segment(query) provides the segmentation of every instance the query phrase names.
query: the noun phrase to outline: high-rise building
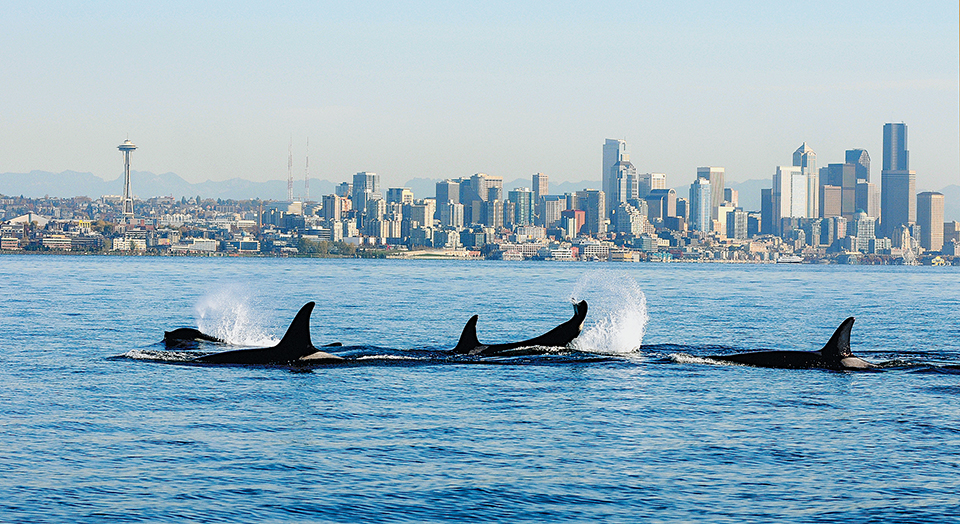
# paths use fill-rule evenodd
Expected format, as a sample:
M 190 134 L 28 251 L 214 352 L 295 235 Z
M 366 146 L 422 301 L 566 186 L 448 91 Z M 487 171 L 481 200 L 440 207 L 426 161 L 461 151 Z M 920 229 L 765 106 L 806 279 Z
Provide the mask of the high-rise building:
M 666 189 L 666 175 L 663 173 L 644 173 L 638 175 L 638 199 L 643 199 L 648 195 L 651 190 L 658 189 Z
M 543 201 L 543 208 L 541 214 L 542 225 L 547 228 L 552 228 L 556 226 L 561 217 L 561 213 L 566 209 L 566 199 L 562 196 L 545 195 Z
M 917 222 L 920 227 L 920 244 L 926 251 L 941 251 L 944 241 L 944 194 L 937 192 L 925 192 L 917 194 Z
M 732 212 L 727 215 L 726 228 L 726 236 L 729 238 L 739 240 L 743 240 L 747 238 L 748 230 L 748 213 L 741 208 L 737 207 Z
M 690 209 L 689 218 L 689 225 L 692 230 L 708 233 L 712 230 L 711 206 L 712 200 L 712 190 L 710 180 L 706 178 L 698 177 L 690 187 L 689 194 Z
M 734 207 L 738 207 L 738 190 L 730 188 L 724 188 L 724 202 L 728 203 Z
M 842 216 L 842 188 L 838 186 L 828 185 L 822 185 L 820 193 L 820 205 L 819 216 L 823 218 Z
M 904 171 L 909 170 L 909 152 L 907 148 L 907 128 L 906 123 L 886 123 L 883 128 L 883 152 L 882 171 Z
M 513 215 L 510 219 L 509 222 L 515 225 L 533 225 L 534 194 L 529 188 L 517 188 L 509 192 L 508 197 L 509 202 L 514 204 Z
M 624 140 L 614 139 L 606 139 L 603 146 L 602 171 L 602 190 L 606 196 L 615 195 L 616 189 L 617 173 L 613 170 L 614 165 L 618 163 L 626 152 L 626 144 Z M 615 206 L 605 202 L 603 212 L 604 217 L 610 216 L 612 210 Z
M 339 221 L 342 217 L 343 207 L 342 203 L 344 198 L 336 195 L 326 195 L 322 197 L 322 215 L 325 220 L 332 221 Z
M 441 225 L 445 227 L 449 227 L 457 229 L 462 229 L 464 226 L 464 206 L 458 202 L 447 201 L 438 205 Z
M 638 178 L 636 169 L 629 160 L 629 155 L 624 153 L 619 161 L 612 167 L 612 171 L 616 174 L 616 178 L 614 188 L 614 194 L 606 193 L 608 199 L 612 200 L 611 205 L 616 209 L 621 203 L 628 203 L 638 198 Z
M 854 219 L 852 223 L 852 229 L 851 234 L 856 237 L 856 250 L 862 252 L 868 252 L 871 240 L 875 239 L 875 230 L 876 218 L 869 216 L 865 213 L 861 211 L 854 214 Z
M 781 221 L 785 218 L 799 218 L 806 217 L 807 207 L 806 197 L 807 189 L 807 179 L 800 167 L 790 166 L 778 166 L 773 178 L 773 186 L 772 190 L 774 227 L 776 234 L 782 234 Z
M 587 234 L 593 236 L 598 236 L 606 233 L 606 215 L 603 213 L 606 208 L 605 193 L 603 191 L 594 189 L 585 189 L 577 192 L 577 199 L 579 208 L 585 212 L 585 226 Z
M 414 196 L 413 191 L 409 188 L 388 188 L 386 199 L 388 203 L 412 204 L 414 200 Z
M 449 202 L 460 202 L 460 186 L 459 182 L 448 179 L 436 183 L 436 192 L 435 194 L 438 204 Z
M 859 181 L 861 179 L 870 182 L 870 157 L 866 150 L 862 149 L 850 149 L 845 152 L 845 163 L 850 163 L 855 165 L 856 177 Z
M 841 215 L 845 217 L 849 223 L 853 219 L 853 215 L 856 211 L 856 187 L 857 181 L 855 164 L 846 163 L 842 164 L 828 164 L 825 169 L 825 175 L 821 174 L 821 182 L 824 186 L 829 185 L 841 188 L 840 200 L 841 204 Z M 820 173 L 824 173 L 823 169 Z
M 725 169 L 722 167 L 697 167 L 697 178 L 703 178 L 709 180 L 710 184 L 711 198 L 711 220 L 718 219 L 719 206 L 722 204 L 724 195 L 724 179 Z
M 902 225 L 908 227 L 916 223 L 916 173 L 909 169 L 909 153 L 907 149 L 907 128 L 905 123 L 886 123 L 883 129 L 883 159 L 881 175 L 881 226 L 882 236 L 890 238 L 896 243 L 894 228 Z
M 758 230 L 759 234 L 764 235 L 770 235 L 775 234 L 774 220 L 774 209 L 773 188 L 761 188 L 761 205 L 760 222 Z
M 817 169 L 816 153 L 804 142 L 793 154 L 793 166 L 799 167 L 806 180 L 806 206 L 805 217 L 816 217 L 819 210 L 819 173 Z
M 365 210 L 368 201 L 375 200 L 382 198 L 380 191 L 380 178 L 378 174 L 370 172 L 358 172 L 353 178 L 352 192 L 353 208 L 359 210 Z
M 864 212 L 869 216 L 876 218 L 880 218 L 880 191 L 876 184 L 871 183 L 864 179 L 858 179 L 856 187 L 855 208 Z
M 676 190 L 672 189 L 662 189 L 652 190 L 645 199 L 648 206 L 648 221 L 663 220 L 677 216 L 677 199 Z
M 537 203 L 540 199 L 548 194 L 548 176 L 542 173 L 536 173 L 532 175 L 532 189 L 534 194 L 534 198 Z

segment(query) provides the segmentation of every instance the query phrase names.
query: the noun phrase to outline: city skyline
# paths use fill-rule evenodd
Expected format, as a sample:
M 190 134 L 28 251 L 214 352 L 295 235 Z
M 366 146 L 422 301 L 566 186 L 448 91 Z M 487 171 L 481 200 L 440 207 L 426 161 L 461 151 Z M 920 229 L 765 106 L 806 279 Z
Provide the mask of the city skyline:
M 290 136 L 297 165 L 302 165 L 309 136 L 312 177 L 336 181 L 365 170 L 382 174 L 385 188 L 415 178 L 444 179 L 482 171 L 511 180 L 542 171 L 555 183 L 599 179 L 596 143 L 613 136 L 627 141 L 635 169 L 685 179 L 700 166 L 725 166 L 728 181 L 769 178 L 771 166 L 791 164 L 790 153 L 804 141 L 818 153 L 819 165 L 844 161 L 844 151 L 862 147 L 879 160 L 883 140 L 874 130 L 885 121 L 910 123 L 911 169 L 918 173 L 918 189 L 937 189 L 960 182 L 957 5 L 944 2 L 908 8 L 897 3 L 813 4 L 801 34 L 783 5 L 711 5 L 687 1 L 673 6 L 623 5 L 612 18 L 605 10 L 565 3 L 546 9 L 532 4 L 361 6 L 299 5 L 287 10 L 249 4 L 196 7 L 89 4 L 10 7 L 0 25 L 3 48 L 0 70 L 7 79 L 0 91 L 11 104 L 0 113 L 0 172 L 80 170 L 111 180 L 120 174 L 114 155 L 104 154 L 126 136 L 138 142 L 137 169 L 159 173 L 174 172 L 190 182 L 239 178 L 255 181 L 286 179 Z M 707 37 L 721 27 L 724 38 Z

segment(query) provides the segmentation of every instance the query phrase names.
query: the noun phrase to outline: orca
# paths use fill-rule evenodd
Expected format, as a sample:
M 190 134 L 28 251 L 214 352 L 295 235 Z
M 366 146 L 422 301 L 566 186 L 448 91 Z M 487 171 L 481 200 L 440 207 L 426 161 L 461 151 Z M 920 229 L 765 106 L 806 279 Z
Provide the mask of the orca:
M 298 362 L 323 363 L 341 362 L 343 358 L 318 350 L 311 342 L 309 322 L 315 302 L 308 302 L 299 311 L 291 323 L 282 339 L 277 345 L 266 348 L 241 349 L 212 354 L 196 358 L 191 362 L 214 364 L 241 364 L 256 365 L 279 364 L 294 364 Z M 339 342 L 329 346 L 340 346 Z
M 456 347 L 451 352 L 455 354 L 461 354 L 485 356 L 491 355 L 517 348 L 535 346 L 558 347 L 565 347 L 580 334 L 588 308 L 585 300 L 574 305 L 575 312 L 572 318 L 544 334 L 528 340 L 512 343 L 484 345 L 479 342 L 476 333 L 476 326 L 478 319 L 478 315 L 472 316 L 466 324 Z
M 710 359 L 759 367 L 790 369 L 808 369 L 812 368 L 834 370 L 859 370 L 876 368 L 876 365 L 863 360 L 853 355 L 850 346 L 850 334 L 855 318 L 850 316 L 838 327 L 829 341 L 818 351 L 765 351 L 744 353 L 728 355 L 717 355 L 706 357 Z
M 205 334 L 198 330 L 193 328 L 179 328 L 172 331 L 164 331 L 164 342 L 168 347 L 172 346 L 180 348 L 194 346 L 199 342 L 206 342 L 222 344 L 226 341 L 213 336 Z

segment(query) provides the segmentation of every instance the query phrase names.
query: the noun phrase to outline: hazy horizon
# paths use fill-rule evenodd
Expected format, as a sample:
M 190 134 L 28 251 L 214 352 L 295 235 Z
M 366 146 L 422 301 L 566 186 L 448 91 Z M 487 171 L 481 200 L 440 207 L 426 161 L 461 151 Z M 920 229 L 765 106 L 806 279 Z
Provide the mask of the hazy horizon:
M 937 2 L 918 5 L 884 2 L 790 4 L 708 3 L 690 1 L 672 5 L 590 5 L 500 2 L 451 6 L 443 3 L 361 4 L 294 3 L 279 7 L 248 3 L 187 4 L 39 3 L 6 5 L 0 27 L 3 108 L 0 112 L 0 172 L 89 172 L 108 181 L 123 172 L 117 145 L 128 137 L 140 147 L 131 157 L 134 170 L 175 174 L 192 183 L 240 178 L 255 181 L 285 179 L 292 136 L 295 179 L 302 181 L 309 137 L 310 177 L 337 181 L 363 170 L 380 173 L 384 188 L 415 178 L 450 178 L 485 172 L 511 180 L 544 171 L 552 182 L 599 180 L 603 139 L 625 138 L 631 158 L 640 172 L 665 172 L 672 187 L 688 186 L 700 165 L 724 166 L 730 181 L 771 178 L 777 165 L 791 164 L 793 151 L 805 141 L 816 151 L 819 166 L 842 161 L 844 149 L 862 147 L 872 155 L 872 179 L 879 181 L 883 123 L 906 122 L 911 166 L 918 174 L 917 187 L 937 189 L 960 182 L 960 10 L 957 3 Z

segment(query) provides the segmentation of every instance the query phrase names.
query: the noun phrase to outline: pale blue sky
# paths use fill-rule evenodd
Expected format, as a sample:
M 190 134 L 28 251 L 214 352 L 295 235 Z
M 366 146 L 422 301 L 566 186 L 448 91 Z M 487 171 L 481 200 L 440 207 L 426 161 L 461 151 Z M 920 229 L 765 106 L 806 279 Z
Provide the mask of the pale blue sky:
M 935 2 L 620 2 L 582 3 L 485 1 L 476 5 L 441 2 L 264 3 L 110 2 L 0 2 L 0 172 L 78 170 L 113 179 L 123 170 L 116 146 L 128 136 L 141 148 L 133 156 L 134 170 L 174 172 L 192 182 L 240 177 L 254 180 L 285 179 L 290 137 L 294 138 L 295 176 L 302 179 L 306 137 L 310 140 L 311 176 L 339 182 L 364 169 L 381 173 L 385 188 L 415 177 L 444 178 L 487 172 L 509 180 L 541 171 L 556 181 L 599 180 L 603 139 L 623 137 L 639 171 L 666 172 L 670 186 L 688 186 L 700 165 L 724 166 L 730 180 L 769 178 L 804 140 L 817 152 L 819 165 L 842 161 L 845 148 L 864 147 L 872 154 L 874 179 L 879 180 L 883 123 L 897 120 L 908 123 L 911 167 L 918 172 L 918 189 L 960 184 L 960 43 L 958 2 Z

